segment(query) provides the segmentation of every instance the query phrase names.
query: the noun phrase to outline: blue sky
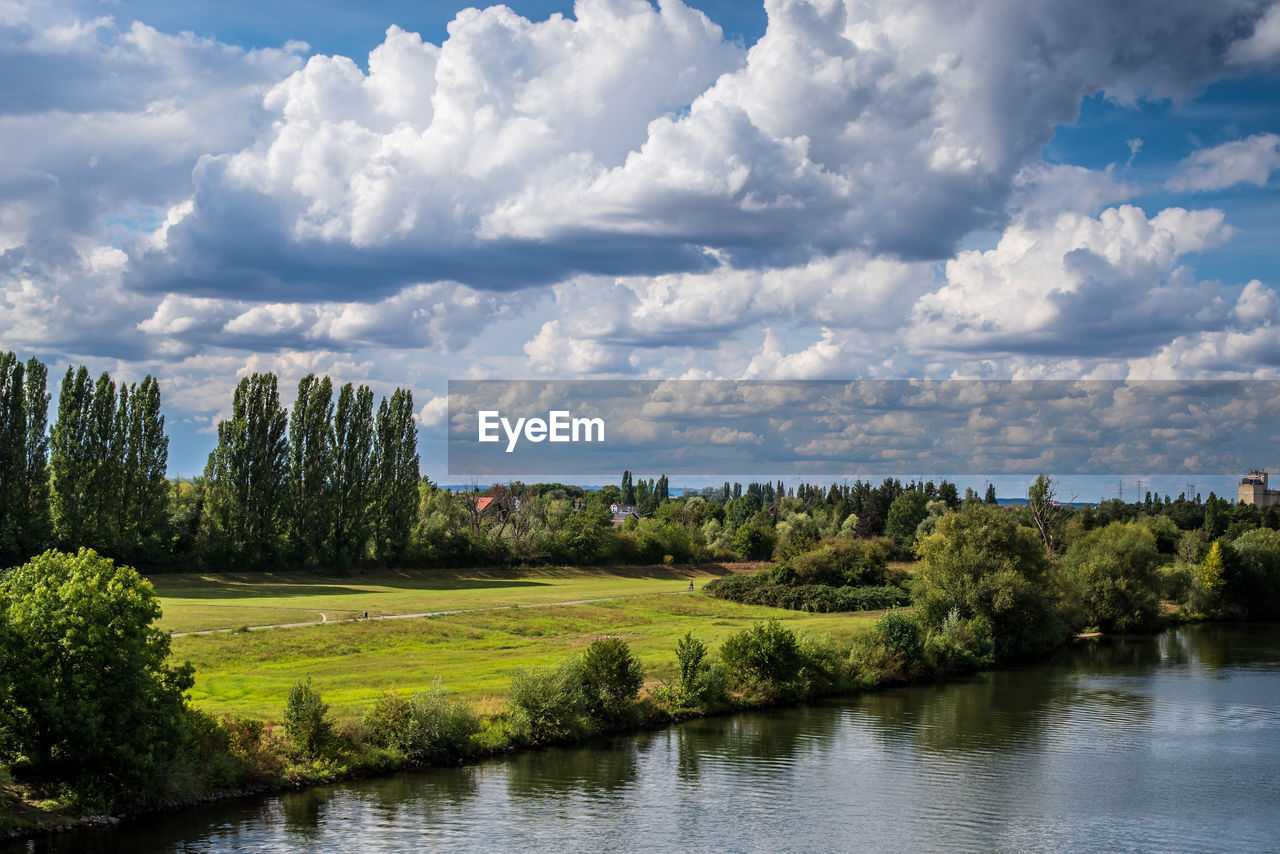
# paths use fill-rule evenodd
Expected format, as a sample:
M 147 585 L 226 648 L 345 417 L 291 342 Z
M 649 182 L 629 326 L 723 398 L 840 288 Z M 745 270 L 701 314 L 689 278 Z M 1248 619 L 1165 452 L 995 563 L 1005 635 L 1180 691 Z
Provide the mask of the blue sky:
M 783 0 L 769 2 L 604 0 L 469 9 L 446 3 L 0 1 L 0 346 L 46 359 L 57 376 L 71 362 L 134 380 L 150 372 L 162 380 L 175 474 L 199 473 L 237 378 L 258 369 L 279 372 L 287 403 L 300 376 L 315 370 L 383 392 L 409 385 L 419 406 L 424 471 L 442 478 L 445 383 L 460 378 L 1269 378 L 1280 372 L 1280 253 L 1274 241 L 1280 144 L 1280 6 L 1270 0 L 1105 3 Z

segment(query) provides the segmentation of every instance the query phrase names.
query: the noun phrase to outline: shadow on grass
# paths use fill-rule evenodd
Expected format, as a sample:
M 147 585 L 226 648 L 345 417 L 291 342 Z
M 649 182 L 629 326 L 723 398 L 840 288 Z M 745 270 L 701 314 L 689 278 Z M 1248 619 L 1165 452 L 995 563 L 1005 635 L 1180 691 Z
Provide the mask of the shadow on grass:
M 550 582 L 538 578 L 550 578 L 606 576 L 631 579 L 686 580 L 712 575 L 717 577 L 755 568 L 761 564 L 714 564 L 665 566 L 660 564 L 580 568 L 551 566 L 543 567 L 441 568 L 396 571 L 380 570 L 363 573 L 352 571 L 342 576 L 347 584 L 332 583 L 333 576 L 314 571 L 212 574 L 195 576 L 156 575 L 151 579 L 161 597 L 193 599 L 219 599 L 346 595 L 357 596 L 377 592 L 347 585 L 366 583 L 393 590 L 456 591 L 502 588 L 523 588 L 547 586 Z

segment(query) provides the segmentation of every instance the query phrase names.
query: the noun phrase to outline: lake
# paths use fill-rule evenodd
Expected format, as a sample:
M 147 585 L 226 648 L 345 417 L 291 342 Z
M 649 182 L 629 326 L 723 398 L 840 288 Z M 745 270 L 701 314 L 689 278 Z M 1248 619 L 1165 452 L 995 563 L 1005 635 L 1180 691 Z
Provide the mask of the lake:
M 508 759 L 239 801 L 140 819 L 111 830 L 69 833 L 1 849 L 43 852 L 147 852 L 708 851 L 1275 850 L 1280 847 L 1280 626 L 1202 626 L 1180 627 L 1157 636 L 1077 640 L 1046 664 L 985 674 L 956 684 L 910 687 L 803 707 L 690 722 L 662 731 L 513 756 Z

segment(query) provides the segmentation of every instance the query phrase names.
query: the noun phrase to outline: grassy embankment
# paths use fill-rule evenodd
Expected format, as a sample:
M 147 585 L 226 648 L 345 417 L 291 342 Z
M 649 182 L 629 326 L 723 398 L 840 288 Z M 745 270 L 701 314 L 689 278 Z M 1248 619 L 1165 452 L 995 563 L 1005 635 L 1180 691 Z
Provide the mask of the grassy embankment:
M 675 641 L 690 630 L 714 649 L 730 634 L 761 619 L 776 618 L 793 628 L 845 642 L 871 626 L 880 613 L 812 614 L 725 602 L 686 589 L 690 579 L 699 587 L 711 578 L 748 567 L 695 567 L 640 567 L 429 570 L 337 578 L 305 573 L 157 576 L 152 578 L 165 610 L 160 626 L 177 633 L 326 619 L 332 624 L 174 637 L 173 657 L 196 666 L 193 703 L 202 710 L 278 721 L 292 684 L 310 676 L 339 721 L 356 719 L 388 687 L 407 694 L 430 686 L 437 677 L 451 694 L 476 700 L 482 712 L 496 712 L 508 690 L 512 671 L 525 666 L 554 664 L 603 635 L 623 637 L 645 665 L 650 684 L 675 675 Z M 465 611 L 421 618 L 356 620 L 366 609 L 372 617 L 440 611 Z

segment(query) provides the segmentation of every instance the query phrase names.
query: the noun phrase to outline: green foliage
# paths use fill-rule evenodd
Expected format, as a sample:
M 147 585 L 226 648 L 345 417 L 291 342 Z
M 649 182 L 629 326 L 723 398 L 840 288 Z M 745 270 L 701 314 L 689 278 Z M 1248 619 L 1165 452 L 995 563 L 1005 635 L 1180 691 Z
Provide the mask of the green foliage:
M 69 367 L 62 381 L 56 421 L 50 436 L 51 515 L 54 540 L 59 544 L 73 547 L 82 543 L 89 509 L 87 491 L 87 484 L 93 463 L 88 445 L 90 408 L 94 391 L 86 367 L 81 366 L 77 371 Z
M 590 699 L 586 694 L 581 657 L 575 656 L 554 667 L 521 669 L 513 675 L 509 696 L 513 732 L 523 741 L 530 744 L 548 744 L 567 740 L 590 731 L 589 719 Z
M 12 352 L 0 353 L 0 566 L 9 566 L 24 559 L 22 544 L 27 505 L 26 486 L 27 420 L 24 378 L 25 368 Z
M 210 455 L 205 474 L 208 492 L 201 534 L 201 550 L 207 561 L 221 567 L 265 566 L 278 560 L 281 530 L 288 496 L 287 483 L 288 460 L 286 431 L 287 417 L 280 403 L 275 374 L 254 374 L 241 380 L 233 396 L 232 418 L 217 425 L 218 445 Z
M 900 543 L 908 545 L 914 541 L 917 528 L 928 515 L 928 500 L 922 491 L 908 490 L 894 500 L 889 509 L 886 521 L 885 533 Z
M 318 691 L 313 689 L 309 676 L 306 682 L 296 682 L 288 696 L 283 716 L 285 730 L 295 747 L 303 757 L 314 759 L 323 756 L 333 744 L 334 735 L 332 723 L 328 718 L 329 708 Z
M 939 629 L 954 608 L 962 620 L 982 616 L 991 626 L 999 660 L 1006 661 L 1028 657 L 1049 649 L 1065 638 L 1066 630 L 1050 598 L 1047 581 L 1048 562 L 1043 544 L 1036 532 L 1021 526 L 1004 510 L 984 505 L 965 505 L 960 511 L 941 517 L 935 533 L 917 543 L 918 564 L 911 593 L 925 629 Z
M 733 551 L 738 558 L 744 560 L 758 560 L 765 559 L 772 555 L 775 545 L 775 534 L 773 528 L 768 523 L 752 521 L 737 528 L 733 538 Z M 754 496 L 745 496 L 738 501 L 744 501 L 749 497 L 754 498 Z
M 307 374 L 299 383 L 296 399 L 289 418 L 289 452 L 288 485 L 289 494 L 288 535 L 292 553 L 297 561 L 327 563 L 331 556 L 334 494 L 330 481 L 334 468 L 334 449 L 331 431 L 333 416 L 332 387 L 329 377 L 318 378 L 313 374 Z
M 373 395 L 369 388 L 362 385 L 356 390 L 350 382 L 341 388 L 333 420 L 331 444 L 333 456 L 333 471 L 330 479 L 333 491 L 331 529 L 333 553 L 339 564 L 344 566 L 363 559 L 370 535 L 370 506 L 372 499 L 373 444 L 374 427 L 372 403 Z
M 416 447 L 417 431 L 414 417 L 412 391 L 397 388 L 389 400 L 384 398 L 380 404 L 375 425 L 373 459 L 374 482 L 372 500 L 373 545 L 375 557 L 380 561 L 393 562 L 402 560 L 408 555 L 417 502 L 417 488 L 420 477 L 419 458 Z
M 1240 568 L 1231 593 L 1233 599 L 1241 604 L 1249 617 L 1255 619 L 1274 619 L 1280 615 L 1280 530 L 1258 529 L 1243 534 L 1231 544 Z
M 990 666 L 994 663 L 995 647 L 987 621 L 981 617 L 962 619 L 957 611 L 952 611 L 940 626 L 928 633 L 923 646 L 923 655 L 926 668 L 932 673 L 941 676 L 972 672 Z
M 904 588 L 894 585 L 859 586 L 860 587 L 789 583 L 768 570 L 751 575 L 728 575 L 713 580 L 702 588 L 709 595 L 744 604 L 768 606 L 817 613 L 847 612 L 883 609 L 902 606 L 909 602 L 911 596 Z
M 872 630 L 856 638 L 849 656 L 849 668 L 852 677 L 857 684 L 867 687 L 912 681 L 922 674 L 923 641 L 920 627 L 913 617 L 896 613 L 890 613 L 881 618 Z
M 582 676 L 592 718 L 604 726 L 615 726 L 624 722 L 643 683 L 644 673 L 642 665 L 631 651 L 627 643 L 621 639 L 608 637 L 595 639 L 588 647 L 582 658 Z
M 169 665 L 169 635 L 152 625 L 161 612 L 153 587 L 130 567 L 119 566 L 84 548 L 74 555 L 48 551 L 0 578 L 5 619 L 4 673 L 12 728 L 4 753 L 9 760 L 19 760 L 37 779 L 64 782 L 91 796 L 109 799 L 139 785 L 180 746 L 185 692 L 193 683 L 190 668 Z
M 1075 614 L 1075 628 L 1092 625 L 1105 632 L 1130 632 L 1147 630 L 1157 623 L 1159 581 L 1156 569 L 1159 559 L 1155 536 L 1148 527 L 1130 523 L 1114 522 L 1105 527 L 1088 532 L 1070 546 L 1062 560 L 1061 567 Z
M 804 660 L 795 634 L 774 619 L 748 628 L 727 637 L 720 650 L 721 657 L 731 676 L 748 685 L 778 692 L 787 693 L 795 689 Z
M 149 375 L 139 384 L 121 389 L 120 420 L 125 425 L 119 438 L 124 444 L 121 486 L 123 490 L 120 548 L 125 557 L 148 562 L 158 562 L 168 557 L 170 550 L 170 485 L 167 479 L 168 444 L 158 382 Z
M 469 703 L 450 700 L 438 680 L 432 689 L 418 693 L 411 699 L 402 698 L 393 689 L 383 694 L 364 717 L 364 724 L 370 740 L 381 747 L 389 748 L 414 761 L 438 763 L 453 761 L 474 755 L 475 739 L 481 728 L 480 718 Z

